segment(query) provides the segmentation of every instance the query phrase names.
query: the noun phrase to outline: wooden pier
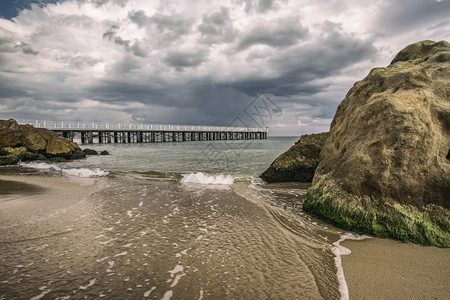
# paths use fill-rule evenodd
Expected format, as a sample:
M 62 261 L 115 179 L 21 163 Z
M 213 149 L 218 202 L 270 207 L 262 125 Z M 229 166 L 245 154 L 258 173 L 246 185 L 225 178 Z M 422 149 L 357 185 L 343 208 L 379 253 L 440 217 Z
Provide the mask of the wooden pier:
M 132 124 L 87 122 L 41 121 L 26 122 L 38 128 L 46 128 L 55 132 L 73 141 L 75 136 L 79 136 L 81 140 L 81 144 L 92 144 L 95 142 L 100 144 L 109 143 L 141 143 L 203 141 L 236 140 L 267 139 L 268 128 L 225 127 L 207 126 L 171 125 L 141 124 Z

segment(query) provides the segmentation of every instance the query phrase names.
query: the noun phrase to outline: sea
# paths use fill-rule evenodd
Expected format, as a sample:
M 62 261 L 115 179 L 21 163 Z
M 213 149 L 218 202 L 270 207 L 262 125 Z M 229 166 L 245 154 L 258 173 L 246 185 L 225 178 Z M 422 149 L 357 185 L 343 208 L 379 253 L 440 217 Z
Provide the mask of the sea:
M 111 155 L 92 155 L 84 159 L 61 163 L 25 162 L 17 166 L 0 168 L 0 300 L 13 299 L 233 299 L 348 299 L 348 291 L 340 257 L 350 251 L 339 244 L 345 239 L 359 239 L 363 237 L 342 231 L 302 212 L 302 204 L 309 184 L 293 183 L 267 184 L 257 177 L 282 153 L 295 143 L 298 137 L 270 137 L 265 140 L 206 141 L 139 144 L 95 144 L 81 146 L 99 151 L 107 150 Z

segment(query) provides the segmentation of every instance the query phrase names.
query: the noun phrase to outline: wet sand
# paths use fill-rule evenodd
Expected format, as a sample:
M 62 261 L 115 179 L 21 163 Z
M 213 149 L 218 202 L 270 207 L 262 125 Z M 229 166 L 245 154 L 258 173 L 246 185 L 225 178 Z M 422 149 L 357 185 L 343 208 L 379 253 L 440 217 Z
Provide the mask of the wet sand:
M 350 249 L 353 253 L 342 257 L 343 268 L 349 291 L 350 299 L 450 299 L 450 249 L 431 247 L 425 247 L 413 244 L 407 244 L 391 240 L 373 238 L 361 241 L 346 240 L 340 244 Z
M 352 254 L 342 257 L 345 278 L 347 282 L 350 299 L 450 299 L 450 249 L 444 249 L 432 247 L 424 247 L 412 244 L 406 244 L 390 240 L 372 238 L 364 241 L 358 241 L 346 240 L 340 244 L 352 250 Z M 55 199 L 66 199 L 68 190 L 77 195 L 71 195 L 78 198 L 96 189 L 94 184 L 96 180 L 86 179 L 49 178 L 36 176 L 18 176 L 9 174 L 0 176 L 0 197 L 5 200 L 10 197 L 14 198 L 18 196 L 24 200 L 35 200 L 33 196 L 23 197 L 24 194 L 34 195 L 51 193 Z M 3 202 L 0 206 L 5 216 L 11 211 L 22 209 L 21 203 L 14 205 L 10 202 Z M 35 215 L 42 209 L 39 203 L 35 203 L 35 207 L 29 213 Z M 33 207 L 32 202 L 27 201 L 27 208 Z M 48 210 L 48 206 L 44 211 Z
M 28 194 L 39 193 L 45 191 L 46 189 L 40 186 L 23 182 L 19 181 L 8 180 L 4 180 L 0 179 L 0 195 L 21 194 Z

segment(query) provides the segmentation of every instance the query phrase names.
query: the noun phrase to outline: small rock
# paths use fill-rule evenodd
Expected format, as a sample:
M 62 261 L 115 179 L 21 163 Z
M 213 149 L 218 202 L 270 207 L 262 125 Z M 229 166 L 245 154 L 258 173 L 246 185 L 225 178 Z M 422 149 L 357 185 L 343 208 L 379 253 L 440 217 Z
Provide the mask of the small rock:
M 265 172 L 260 175 L 260 178 L 269 183 L 272 182 L 311 182 L 318 164 L 321 150 L 328 135 L 327 131 L 323 133 L 304 135 L 288 150 L 275 159 L 275 160 Z
M 109 152 L 105 150 L 101 151 L 100 155 L 109 155 Z
M 83 149 L 85 150 L 81 150 L 87 155 L 98 155 L 98 152 L 96 150 L 90 149 Z

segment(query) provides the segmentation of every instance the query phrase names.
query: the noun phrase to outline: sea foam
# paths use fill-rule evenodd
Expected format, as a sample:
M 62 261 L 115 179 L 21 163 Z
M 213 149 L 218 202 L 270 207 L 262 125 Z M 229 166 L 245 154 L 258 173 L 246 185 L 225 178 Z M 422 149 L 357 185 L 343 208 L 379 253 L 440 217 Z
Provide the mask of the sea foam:
M 335 256 L 334 260 L 337 268 L 337 275 L 339 283 L 339 288 L 341 295 L 341 300 L 348 300 L 349 296 L 348 287 L 345 279 L 344 272 L 342 266 L 342 262 L 341 255 L 351 255 L 351 250 L 339 244 L 346 240 L 362 240 L 370 237 L 363 235 L 359 235 L 348 233 L 341 235 L 339 240 L 333 243 L 334 247 L 331 250 Z
M 20 163 L 19 165 L 23 167 L 35 169 L 40 170 L 45 170 L 55 172 L 57 172 L 71 176 L 84 178 L 97 177 L 103 177 L 108 175 L 110 173 L 103 171 L 98 168 L 93 169 L 83 168 L 62 168 L 58 166 L 53 164 L 31 162 L 33 163 Z
M 181 183 L 186 184 L 184 183 L 201 184 L 222 185 L 229 185 L 233 184 L 234 178 L 230 175 L 206 175 L 200 172 L 196 173 L 184 174 L 182 180 L 181 178 Z

